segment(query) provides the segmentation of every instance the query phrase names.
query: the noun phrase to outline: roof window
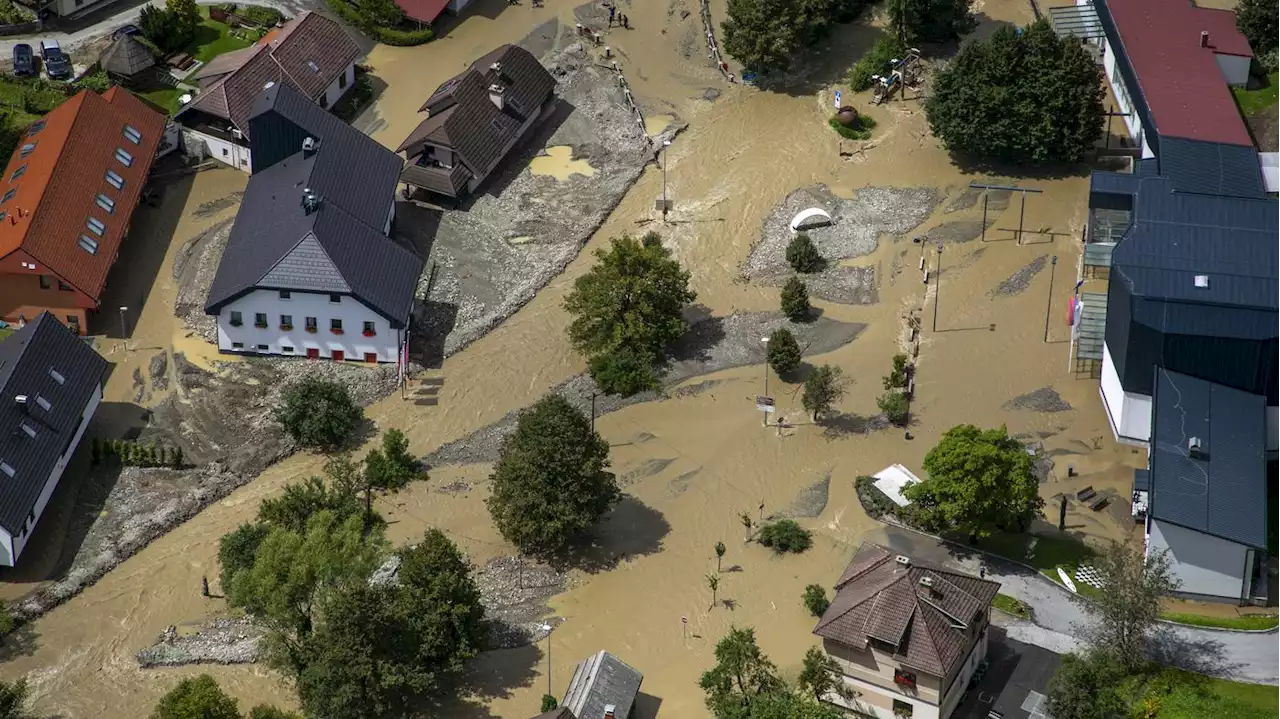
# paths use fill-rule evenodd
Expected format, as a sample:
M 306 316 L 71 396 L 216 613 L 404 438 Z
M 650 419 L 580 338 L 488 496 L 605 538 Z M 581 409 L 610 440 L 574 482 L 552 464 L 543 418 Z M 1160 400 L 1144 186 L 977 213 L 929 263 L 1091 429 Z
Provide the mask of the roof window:
M 494 129 L 502 133 L 503 127 L 496 118 L 490 122 Z
M 0 472 L 2 472 L 12 479 L 15 475 L 15 469 L 5 461 L 0 460 Z
M 96 254 L 98 248 L 98 244 L 97 240 L 82 234 L 79 238 L 78 244 L 80 248 L 90 254 Z
M 127 167 L 131 167 L 134 161 L 133 156 L 128 152 L 122 148 L 116 148 L 114 155 L 117 160 Z
M 118 190 L 122 190 L 125 183 L 124 178 L 114 171 L 109 168 L 106 172 L 105 177 L 106 181 L 113 187 Z
M 314 61 L 308 60 L 306 64 L 307 64 L 308 68 L 313 72 L 319 72 L 319 67 Z
M 60 385 L 63 385 L 65 382 L 65 377 L 54 368 L 50 366 L 49 371 L 49 376 L 53 379 Z
M 12 183 L 23 175 L 27 169 L 27 165 L 24 164 L 14 170 L 8 182 Z
M 2 199 L 0 199 L 0 204 L 7 203 L 16 193 L 16 188 L 11 188 L 4 194 Z
M 36 142 L 30 142 L 32 143 L 27 143 L 22 146 L 20 154 L 20 158 L 26 158 L 33 152 L 36 147 Z
M 20 425 L 22 429 L 29 437 L 34 438 L 37 436 L 36 430 L 27 422 L 23 421 Z
M 33 136 L 37 134 L 44 129 L 46 125 L 46 121 L 42 119 L 34 123 L 30 128 L 27 133 L 28 136 Z
M 114 200 L 104 194 L 99 193 L 95 199 L 97 205 L 109 213 L 113 213 L 115 204 Z
M 37 405 L 42 409 L 46 411 L 51 411 L 51 403 L 41 395 L 37 395 L 36 400 Z
M 1194 279 L 1194 283 L 1195 287 L 1200 288 L 1209 288 L 1209 275 L 1195 275 Z
M 124 137 L 134 144 L 136 145 L 140 144 L 142 137 L 141 133 L 135 128 L 127 124 L 124 126 L 123 133 Z
M 87 228 L 100 237 L 104 236 L 105 227 L 104 223 L 97 219 L 90 216 L 87 221 Z

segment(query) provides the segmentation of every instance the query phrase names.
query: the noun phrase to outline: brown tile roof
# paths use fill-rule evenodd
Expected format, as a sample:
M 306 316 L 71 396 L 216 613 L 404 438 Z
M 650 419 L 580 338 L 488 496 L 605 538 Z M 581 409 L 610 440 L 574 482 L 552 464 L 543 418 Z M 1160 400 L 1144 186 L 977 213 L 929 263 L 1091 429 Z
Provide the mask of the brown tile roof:
M 416 165 L 416 158 L 410 158 L 410 162 L 405 166 L 400 175 L 400 181 L 448 196 L 455 197 L 461 196 L 463 189 L 472 176 L 470 172 L 461 164 L 456 164 L 449 169 Z
M 467 70 L 442 84 L 420 109 L 431 113 L 396 150 L 416 154 L 427 140 L 454 149 L 472 174 L 478 177 L 486 177 L 503 157 L 503 151 L 526 119 L 552 97 L 556 83 L 554 78 L 530 52 L 516 45 L 503 45 L 474 62 Z M 499 110 L 489 98 L 489 87 L 496 84 L 504 87 L 505 109 Z M 500 62 L 501 72 L 493 72 L 491 65 Z
M 912 560 L 906 565 L 897 562 L 895 552 L 867 542 L 861 546 L 836 585 L 836 596 L 815 627 L 814 634 L 861 649 L 872 639 L 892 645 L 894 653 L 904 665 L 939 676 L 946 676 L 967 654 L 977 637 L 959 625 L 971 624 L 976 614 L 987 608 L 998 591 L 1000 584 Z M 920 581 L 927 577 L 932 586 L 927 588 Z
M 0 180 L 0 188 L 9 199 L 0 201 L 0 259 L 20 249 L 95 301 L 99 297 L 149 173 L 165 127 L 165 117 L 129 93 L 114 86 L 101 95 L 85 89 L 32 125 L 14 152 Z M 93 255 L 78 246 L 82 233 L 98 242 Z M 90 231 L 86 223 L 91 216 L 106 225 L 101 237 Z M 116 189 L 105 179 L 109 169 L 124 179 L 123 189 Z M 95 203 L 99 193 L 115 202 L 110 214 Z M 127 125 L 141 133 L 141 141 L 136 145 L 124 136 Z M 134 158 L 128 167 L 114 155 L 119 148 Z M 21 156 L 26 146 L 33 145 L 26 157 Z
M 224 53 L 215 57 L 199 69 L 192 79 L 200 81 L 212 78 L 217 78 L 241 68 L 258 50 L 258 46 L 251 46 L 242 49 Z
M 212 70 L 202 70 L 200 74 L 210 78 L 224 73 L 207 86 L 188 106 L 214 116 L 228 120 L 248 138 L 249 132 L 249 119 L 254 101 L 269 82 L 288 84 L 313 101 L 317 101 L 328 87 L 353 63 L 360 57 L 360 49 L 341 26 L 327 17 L 308 11 L 293 19 L 265 42 L 240 51 L 232 58 L 217 66 L 219 58 L 211 61 Z

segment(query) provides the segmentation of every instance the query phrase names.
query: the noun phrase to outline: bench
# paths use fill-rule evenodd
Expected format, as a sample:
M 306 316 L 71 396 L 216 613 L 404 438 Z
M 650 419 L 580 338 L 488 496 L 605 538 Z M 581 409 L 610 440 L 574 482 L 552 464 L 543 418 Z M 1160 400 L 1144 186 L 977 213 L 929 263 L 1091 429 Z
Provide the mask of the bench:
M 1078 501 L 1085 502 L 1097 496 L 1096 491 L 1090 486 L 1087 487 L 1077 492 L 1076 496 Z
M 1099 497 L 1089 505 L 1091 510 L 1098 511 L 1105 507 L 1109 503 L 1109 498 L 1105 497 Z
M 188 68 L 194 63 L 194 59 L 191 55 L 184 53 L 180 53 L 170 58 L 169 63 L 172 67 L 180 70 L 184 70 Z

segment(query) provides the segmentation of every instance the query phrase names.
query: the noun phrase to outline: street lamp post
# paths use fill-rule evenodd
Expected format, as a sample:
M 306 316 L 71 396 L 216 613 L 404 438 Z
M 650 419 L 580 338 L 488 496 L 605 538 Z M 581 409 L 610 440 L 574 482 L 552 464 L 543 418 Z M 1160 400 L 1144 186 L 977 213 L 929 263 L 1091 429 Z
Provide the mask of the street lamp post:
M 767 348 L 770 337 L 762 337 L 761 340 L 764 344 L 766 348 L 766 356 L 764 364 L 764 395 L 767 399 L 768 395 L 769 364 L 767 354 Z M 769 412 L 765 409 L 763 412 L 763 426 L 767 427 L 768 425 Z
M 663 223 L 667 222 L 668 205 L 667 194 L 667 165 L 668 153 L 667 149 L 671 144 L 671 140 L 664 140 L 663 145 L 662 160 L 663 184 L 662 205 Z
M 119 308 L 121 328 L 121 336 L 122 342 L 126 340 L 126 313 L 128 310 L 128 306 L 120 306 Z
M 1044 338 L 1044 342 L 1048 343 L 1050 319 L 1050 315 L 1052 304 L 1053 289 L 1056 267 L 1058 258 L 1055 254 L 1051 260 L 1051 272 L 1049 286 L 1049 291 L 1047 299 Z
M 937 324 L 938 306 L 940 299 L 940 287 L 941 259 L 943 251 L 943 243 L 939 241 L 936 246 L 937 257 L 935 273 L 936 277 L 935 286 L 935 303 L 932 324 L 932 330 L 937 332 Z
M 551 634 L 553 627 L 549 624 L 542 624 L 541 629 L 547 633 L 547 679 L 548 683 L 547 687 L 547 695 L 552 697 L 552 675 L 551 652 Z

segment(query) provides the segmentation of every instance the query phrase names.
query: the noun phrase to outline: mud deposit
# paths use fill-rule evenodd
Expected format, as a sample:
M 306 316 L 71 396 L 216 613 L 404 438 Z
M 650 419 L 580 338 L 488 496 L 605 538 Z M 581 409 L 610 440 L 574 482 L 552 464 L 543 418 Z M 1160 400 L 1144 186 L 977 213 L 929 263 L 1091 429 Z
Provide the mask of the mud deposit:
M 242 664 L 255 662 L 259 655 L 259 645 L 264 632 L 247 619 L 220 618 L 186 631 L 178 627 L 170 627 L 163 632 L 154 645 L 138 652 L 136 657 L 140 667 L 177 666 L 196 664 Z

